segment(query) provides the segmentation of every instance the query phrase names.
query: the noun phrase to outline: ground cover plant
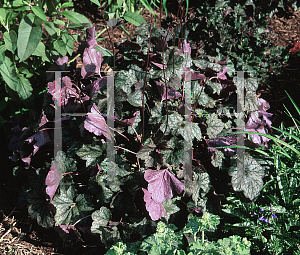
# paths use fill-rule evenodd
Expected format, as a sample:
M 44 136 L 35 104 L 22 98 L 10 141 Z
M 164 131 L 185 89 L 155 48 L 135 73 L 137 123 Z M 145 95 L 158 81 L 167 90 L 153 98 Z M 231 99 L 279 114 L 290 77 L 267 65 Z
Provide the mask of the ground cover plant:
M 205 4 L 197 15 L 212 15 L 214 29 L 221 31 L 219 36 L 224 39 L 223 31 L 228 26 L 228 35 L 235 37 L 237 44 L 233 54 L 228 50 L 230 38 L 223 40 L 215 54 L 210 49 L 212 41 L 204 40 L 201 50 L 189 36 L 199 26 L 191 18 L 160 29 L 141 21 L 136 28 L 136 37 L 118 42 L 116 55 L 98 46 L 94 27 L 85 24 L 86 37 L 81 42 L 78 52 L 68 51 L 64 37 L 71 38 L 66 30 L 55 29 L 55 22 L 49 22 L 56 32 L 47 38 L 50 43 L 56 40 L 57 32 L 63 43 L 44 54 L 56 55 L 54 69 L 64 71 L 61 76 L 62 140 L 62 151 L 53 154 L 55 114 L 55 100 L 59 100 L 52 77 L 38 91 L 43 100 L 34 116 L 30 114 L 28 120 L 13 127 L 9 140 L 10 159 L 15 163 L 12 173 L 19 195 L 17 207 L 28 207 L 28 214 L 43 228 L 54 228 L 67 240 L 80 241 L 95 237 L 102 253 L 114 254 L 241 254 L 268 252 L 272 254 L 299 253 L 299 244 L 295 236 L 299 235 L 298 167 L 299 149 L 299 121 L 294 117 L 295 128 L 280 128 L 278 137 L 268 134 L 273 130 L 269 103 L 256 95 L 259 84 L 257 63 L 263 63 L 267 67 L 286 59 L 285 54 L 275 60 L 273 55 L 264 59 L 263 53 L 267 48 L 258 34 L 249 36 L 245 21 L 238 23 L 247 5 L 237 4 L 228 20 L 213 18 L 218 12 L 205 12 Z M 4 67 L 11 66 L 7 64 L 13 58 L 21 62 L 21 48 L 5 39 L 1 46 L 5 56 L 1 63 L 3 72 L 2 76 L 7 85 Z M 240 159 L 236 156 L 240 121 L 245 123 L 245 168 L 239 169 L 236 162 Z M 240 70 L 243 60 L 246 68 L 251 68 L 254 74 L 245 75 L 244 87 L 239 86 L 235 70 Z M 243 53 L 253 40 L 254 45 L 262 43 L 253 62 Z M 108 96 L 111 88 L 107 85 L 109 79 L 114 79 L 114 115 L 109 111 Z M 113 141 L 115 153 L 115 162 L 107 160 L 108 140 Z M 75 14 L 64 14 L 74 25 L 70 27 L 80 27 L 72 18 Z M 32 17 L 44 14 L 40 9 L 32 8 Z M 192 174 L 185 171 L 186 163 L 191 160 Z M 112 28 L 120 25 L 116 19 L 109 19 Z M 181 1 L 178 17 L 186 12 Z M 237 112 L 238 105 L 244 106 L 244 113 Z M 24 76 L 17 74 L 21 88 Z M 236 100 L 242 93 L 246 101 Z M 191 148 L 189 153 L 185 153 L 187 144 Z M 20 64 L 16 63 L 13 70 L 18 70 Z M 109 181 L 114 171 L 114 183 Z M 9 9 L 2 8 L 6 16 Z M 108 122 L 114 123 L 113 129 Z M 186 109 L 189 101 L 191 107 Z

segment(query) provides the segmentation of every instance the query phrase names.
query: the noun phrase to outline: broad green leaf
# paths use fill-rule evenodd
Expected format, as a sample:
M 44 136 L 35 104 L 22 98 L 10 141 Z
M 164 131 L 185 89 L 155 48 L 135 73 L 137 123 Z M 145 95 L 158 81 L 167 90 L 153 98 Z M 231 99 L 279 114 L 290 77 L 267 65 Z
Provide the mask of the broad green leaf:
M 57 33 L 57 29 L 59 29 L 55 27 L 53 22 L 44 21 L 43 23 L 46 30 L 50 35 L 51 36 L 52 36 Z
M 32 90 L 32 88 L 30 82 L 25 78 L 24 78 L 22 74 L 17 74 L 16 71 L 15 67 L 13 63 L 9 57 L 5 56 L 4 55 L 4 60 L 0 66 L 0 72 L 1 74 L 3 79 L 9 87 L 9 88 L 18 93 L 19 97 L 23 99 L 24 100 L 31 96 Z
M 74 159 L 66 156 L 66 153 L 62 151 L 58 151 L 54 162 L 59 172 L 63 174 L 69 172 L 73 172 L 77 170 L 76 164 Z
M 17 42 L 18 52 L 18 57 L 20 58 L 20 62 L 22 62 L 31 56 L 32 54 L 35 50 L 41 39 L 42 35 L 41 20 L 32 13 L 30 13 L 21 20 L 18 32 L 18 38 Z
M 117 75 L 115 78 L 115 88 L 122 88 L 124 92 L 128 95 L 131 94 L 131 86 L 139 82 L 136 77 L 135 72 L 134 70 L 130 69 L 127 71 L 121 70 Z
M 65 56 L 67 53 L 67 51 L 65 43 L 62 41 L 60 41 L 56 40 L 55 42 L 54 40 L 53 46 L 56 51 L 62 56 Z
M 89 0 L 93 3 L 94 3 L 100 7 L 100 5 L 99 0 Z
M 37 6 L 31 6 L 33 12 L 36 16 L 45 21 L 47 21 L 47 17 L 44 12 L 42 8 Z
M 140 26 L 143 23 L 147 23 L 143 17 L 139 14 L 135 12 L 127 12 L 123 17 L 125 20 L 131 23 L 136 26 Z
M 162 204 L 167 214 L 167 217 L 162 214 L 162 217 L 166 218 L 166 220 L 170 220 L 169 219 L 172 214 L 174 214 L 180 210 L 180 208 L 175 204 L 178 199 L 179 201 L 180 197 L 176 197 L 171 199 L 166 199 Z
M 62 39 L 65 44 L 67 51 L 68 52 L 71 57 L 73 52 L 74 46 L 74 41 L 71 35 L 67 34 L 63 33 L 65 34 L 62 34 Z
M 218 115 L 212 114 L 207 116 L 207 120 L 206 124 L 208 125 L 207 132 L 208 137 L 211 139 L 216 138 L 219 133 L 223 130 L 224 126 L 223 122 L 216 116 Z
M 6 49 L 5 45 L 1 45 L 0 48 L 0 64 L 2 64 L 4 62 L 5 58 L 5 53 Z
M 0 8 L 0 22 L 4 28 L 6 25 L 6 18 L 8 11 L 6 9 L 2 8 Z
M 191 194 L 195 205 L 198 206 L 203 206 L 203 203 L 205 203 L 205 200 L 201 199 L 205 196 L 205 194 L 209 192 L 210 188 L 210 179 L 208 174 L 206 173 L 200 173 L 198 169 L 196 168 L 193 174 L 194 181 L 187 183 L 185 190 L 188 194 Z
M 89 144 L 83 144 L 82 148 L 79 149 L 76 153 L 81 159 L 86 160 L 86 167 L 88 167 L 97 163 L 97 158 L 101 156 L 103 153 L 103 149 L 98 145 L 93 146 Z
M 142 91 L 138 90 L 132 93 L 128 96 L 128 102 L 132 105 L 136 107 L 141 107 L 143 102 L 142 97 Z M 146 97 L 144 94 L 144 105 L 147 102 Z
M 13 54 L 17 47 L 17 35 L 15 31 L 13 30 L 8 31 L 10 32 L 5 32 L 3 35 L 3 37 L 5 44 L 6 49 L 12 52 Z
M 44 43 L 40 41 L 37 47 L 33 53 L 31 54 L 33 55 L 42 57 L 42 60 L 45 61 L 50 62 L 49 58 L 46 55 L 46 48 Z
M 222 167 L 222 163 L 224 155 L 221 151 L 217 150 L 214 155 L 213 154 L 211 158 L 212 160 L 211 162 L 213 166 L 217 168 L 221 168 Z
M 52 22 L 57 25 L 65 26 L 65 22 L 64 22 L 61 20 L 56 20 Z
M 232 176 L 231 183 L 232 181 L 232 186 L 235 191 L 244 191 L 245 196 L 250 199 L 252 200 L 256 197 L 258 196 L 260 191 L 263 186 L 264 170 L 257 162 L 252 156 L 245 154 L 243 167 L 235 166 L 230 167 L 228 175 Z
M 34 187 L 34 188 L 27 192 L 27 200 L 30 204 L 28 208 L 28 212 L 31 218 L 36 218 L 39 225 L 45 228 L 48 228 L 53 227 L 54 223 L 54 218 L 51 210 L 51 206 L 48 201 L 46 201 L 45 197 L 43 192 L 40 192 L 41 190 L 39 186 L 39 185 Z
M 193 60 L 194 65 L 198 67 L 203 70 L 207 68 L 210 68 L 216 72 L 221 72 L 222 70 L 222 66 L 220 64 L 214 63 L 211 62 L 203 59 L 196 59 L 198 60 Z
M 92 215 L 92 220 L 93 220 L 91 228 L 91 232 L 94 233 L 99 233 L 98 230 L 98 229 L 101 225 L 103 227 L 107 225 L 111 218 L 111 214 L 109 209 L 103 206 L 98 210 L 93 212 Z
M 179 165 L 184 163 L 185 162 L 184 147 L 184 142 L 176 137 L 172 137 L 167 143 L 167 146 L 173 148 L 174 150 L 169 149 L 167 150 L 162 151 L 163 155 L 163 159 L 164 163 L 171 164 L 169 165 L 174 164 L 175 166 L 179 166 Z
M 183 122 L 183 118 L 180 114 L 176 112 L 172 113 L 169 112 L 168 120 L 168 124 L 167 121 L 167 115 L 164 115 L 162 119 L 162 125 L 160 126 L 160 130 L 163 132 L 165 132 L 166 129 L 166 134 L 169 134 L 170 131 L 175 134 L 177 130 L 180 126 L 184 124 Z M 184 138 L 184 133 L 183 136 Z
M 218 93 L 216 94 L 220 95 L 220 93 L 222 90 L 222 85 L 221 83 L 213 82 L 209 80 L 208 80 L 206 84 L 206 86 L 207 84 L 209 88 L 211 88 L 213 94 Z
M 259 106 L 257 96 L 255 91 L 247 91 L 245 98 L 245 108 L 244 110 L 248 112 L 252 111 L 253 112 L 258 110 L 258 104 Z
M 60 185 L 59 194 L 55 195 L 52 201 L 53 204 L 56 208 L 55 220 L 57 225 L 72 225 L 76 223 L 80 219 L 88 215 L 90 211 L 94 209 L 90 198 L 85 194 L 80 194 L 76 196 L 75 191 L 73 186 L 69 186 L 68 190 L 65 186 Z
M 76 12 L 60 12 L 60 14 L 64 16 L 72 22 L 75 23 L 86 23 L 90 24 L 91 27 L 92 25 L 88 19 L 83 15 Z

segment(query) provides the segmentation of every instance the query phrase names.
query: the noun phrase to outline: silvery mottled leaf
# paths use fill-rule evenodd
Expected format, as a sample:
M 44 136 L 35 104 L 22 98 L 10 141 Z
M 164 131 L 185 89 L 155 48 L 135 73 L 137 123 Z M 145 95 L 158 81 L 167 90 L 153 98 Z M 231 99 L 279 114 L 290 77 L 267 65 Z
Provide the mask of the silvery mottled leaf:
M 109 209 L 103 206 L 98 210 L 94 211 L 92 214 L 92 220 L 93 220 L 91 228 L 91 232 L 94 233 L 99 233 L 98 227 L 99 228 L 101 225 L 102 227 L 107 226 L 107 225 L 111 218 L 111 214 Z
M 171 215 L 174 214 L 180 210 L 180 208 L 175 204 L 178 199 L 180 199 L 180 197 L 177 197 L 175 198 L 165 200 L 162 204 L 166 212 L 167 216 L 162 215 L 164 216 L 163 217 L 168 221 Z
M 232 176 L 231 183 L 232 181 L 232 186 L 235 191 L 243 191 L 246 197 L 252 200 L 256 198 L 259 194 L 261 189 L 263 186 L 264 171 L 260 164 L 258 164 L 256 160 L 251 156 L 245 153 L 243 164 L 233 165 L 229 170 L 229 175 Z
M 222 90 L 222 85 L 219 83 L 210 81 L 209 79 L 206 84 L 207 85 L 208 85 L 210 89 L 211 89 L 213 94 L 217 93 L 219 96 Z
M 59 194 L 55 195 L 52 201 L 53 204 L 56 208 L 55 220 L 57 225 L 72 225 L 78 220 L 88 215 L 88 213 L 94 209 L 91 200 L 89 196 L 85 194 L 80 194 L 76 196 L 75 191 L 73 186 L 69 186 L 67 189 L 66 186 L 60 186 Z
M 247 112 L 253 111 L 253 112 L 258 110 L 258 101 L 256 93 L 253 91 L 247 91 L 245 98 L 245 111 L 249 111 Z
M 172 74 L 170 77 L 168 83 L 167 81 L 167 86 L 168 86 L 172 88 L 181 88 L 181 80 L 176 74 Z
M 207 69 L 205 68 L 210 68 L 216 72 L 221 72 L 222 70 L 222 66 L 219 64 L 210 62 L 206 60 L 202 59 L 196 59 L 198 60 L 193 60 L 194 65 L 198 67 L 203 70 Z
M 207 134 L 210 139 L 215 138 L 216 138 L 219 133 L 223 130 L 224 126 L 223 122 L 214 114 L 210 114 L 212 115 L 208 115 L 207 118 L 206 124 L 208 125 L 207 130 Z
M 119 72 L 117 74 L 114 81 L 115 83 L 115 88 L 121 88 L 127 95 L 131 94 L 132 90 L 131 91 L 131 86 L 139 82 L 139 81 L 136 76 L 135 71 L 131 69 L 127 70 L 129 71 L 122 70 Z
M 142 93 L 143 95 L 142 91 L 138 90 L 134 92 L 129 95 L 128 96 L 128 102 L 132 105 L 136 107 L 141 107 L 143 102 L 142 97 Z M 144 95 L 144 105 L 147 102 L 146 95 Z
M 221 168 L 222 167 L 222 163 L 223 159 L 224 156 L 222 152 L 217 150 L 216 152 L 215 150 L 214 156 L 213 154 L 211 158 L 212 160 L 211 162 L 213 166 L 217 168 Z
M 89 144 L 83 144 L 83 145 L 76 153 L 81 159 L 86 160 L 86 167 L 88 167 L 97 163 L 97 158 L 103 154 L 103 149 L 98 145 L 93 146 Z

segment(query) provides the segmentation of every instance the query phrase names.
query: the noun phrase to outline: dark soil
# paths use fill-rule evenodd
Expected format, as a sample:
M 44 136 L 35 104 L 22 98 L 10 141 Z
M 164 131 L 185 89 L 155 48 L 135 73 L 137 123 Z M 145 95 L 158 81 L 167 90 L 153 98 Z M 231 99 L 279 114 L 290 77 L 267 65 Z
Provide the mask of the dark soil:
M 7 145 L 6 137 L 1 136 L 0 141 L 3 146 L 0 147 L 2 158 L 0 194 L 0 253 L 5 254 L 36 254 L 100 254 L 104 247 L 99 247 L 91 245 L 88 240 L 78 241 L 70 245 L 68 241 L 63 242 L 57 231 L 44 229 L 37 225 L 36 220 L 32 220 L 28 215 L 26 207 L 22 209 L 15 209 L 17 198 L 13 186 L 9 186 L 12 182 L 12 164 L 8 157 L 10 155 L 7 149 Z M 290 101 L 285 92 L 285 90 L 290 94 L 296 103 L 300 106 L 300 101 L 298 98 L 300 94 L 300 58 L 296 55 L 290 57 L 289 61 L 284 66 L 280 75 L 272 75 L 270 78 L 270 84 L 262 84 L 259 88 L 258 95 L 270 103 L 271 108 L 268 112 L 273 113 L 272 121 L 274 126 L 278 127 L 282 121 L 286 127 L 294 125 L 290 118 L 284 114 L 285 108 L 285 104 L 294 117 L 298 117 Z M 274 15 L 270 21 L 269 28 L 272 32 L 270 38 L 274 45 L 290 48 L 293 46 L 294 41 L 300 40 L 300 12 L 295 12 L 288 15 Z M 102 19 L 102 15 L 100 11 L 93 7 L 87 6 L 81 1 L 76 1 L 75 10 L 87 16 L 96 28 L 97 34 L 104 28 Z M 109 29 L 109 34 L 105 32 L 100 36 L 106 39 L 99 42 L 99 45 L 113 51 L 113 46 L 111 42 L 115 43 L 128 37 L 124 31 L 120 28 Z M 148 11 L 143 11 L 142 15 L 149 24 L 154 24 L 154 19 Z M 129 32 L 131 37 L 135 35 L 135 25 L 124 25 L 125 29 Z M 155 26 L 160 27 L 159 18 Z M 76 50 L 79 46 L 75 44 Z

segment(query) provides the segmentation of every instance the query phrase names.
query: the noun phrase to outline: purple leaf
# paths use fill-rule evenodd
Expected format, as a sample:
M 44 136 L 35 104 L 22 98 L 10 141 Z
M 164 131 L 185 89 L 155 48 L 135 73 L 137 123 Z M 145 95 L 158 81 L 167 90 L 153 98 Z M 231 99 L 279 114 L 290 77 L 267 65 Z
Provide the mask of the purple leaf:
M 227 67 L 223 67 L 223 68 L 222 72 L 217 73 L 217 78 L 219 79 L 226 80 L 227 78 L 225 74 L 228 70 L 228 68 Z
M 107 84 L 107 77 L 103 77 L 101 78 L 96 80 L 92 83 L 88 85 L 85 87 L 85 91 L 88 91 L 90 94 L 90 98 L 92 98 L 96 93 L 101 88 L 106 84 Z
M 105 120 L 101 113 L 99 111 L 97 107 L 94 103 L 91 109 L 91 114 L 88 114 L 88 115 L 84 122 L 84 128 L 90 132 L 95 134 L 95 135 L 99 136 L 103 134 L 105 137 L 110 139 L 111 141 L 111 137 L 108 132 L 108 128 Z
M 46 189 L 46 193 L 49 195 L 50 199 L 51 202 L 56 191 L 62 177 L 62 175 L 57 168 L 55 164 L 56 163 L 53 163 L 49 172 L 46 178 L 45 183 L 47 185 Z
M 191 48 L 189 42 L 188 44 L 186 40 L 184 40 L 183 47 L 183 51 L 184 53 L 188 53 L 189 55 L 190 57 L 191 55 Z M 182 53 L 182 48 L 176 53 L 179 55 Z
M 151 197 L 151 195 L 148 190 L 147 190 L 143 188 L 142 189 L 144 193 L 144 200 L 146 203 L 146 208 L 150 215 L 151 219 L 155 221 L 156 220 L 161 219 L 161 216 L 162 214 L 166 216 L 167 217 L 166 211 L 165 210 L 161 203 L 156 203 Z
M 157 88 L 162 98 L 162 100 L 166 100 L 166 87 L 160 82 L 155 81 L 155 82 L 157 86 Z M 177 89 L 172 88 L 170 89 L 168 89 L 168 94 L 167 98 L 169 99 L 173 99 L 173 98 L 177 99 L 182 96 L 178 91 L 175 90 Z
M 59 225 L 59 226 L 65 233 L 69 233 L 69 230 L 71 230 L 75 231 L 76 230 L 74 226 L 72 225 Z
M 52 143 L 52 141 L 49 136 L 48 132 L 45 130 L 41 130 L 43 131 L 38 131 L 37 133 L 25 140 L 26 141 L 32 142 L 34 139 L 36 142 L 33 146 L 34 148 L 33 155 L 35 155 L 41 146 L 45 145 L 49 143 Z
M 83 65 L 81 69 L 81 74 L 83 78 L 91 76 L 95 74 L 96 74 L 100 75 L 100 71 L 101 65 L 103 61 L 102 54 L 104 52 L 100 51 L 98 52 L 96 49 L 86 48 L 83 55 Z
M 95 47 L 96 46 L 98 46 L 97 42 L 95 38 L 95 27 L 91 27 L 86 29 L 86 42 L 88 46 L 89 49 L 91 49 Z
M 179 194 L 183 191 L 184 187 L 184 184 L 182 183 L 166 169 L 162 170 L 153 170 L 149 169 L 145 171 L 144 177 L 145 179 L 148 183 L 148 189 L 152 196 L 152 199 L 157 203 L 161 203 L 165 201 L 167 199 L 171 199 L 173 196 L 172 190 L 172 186 L 174 187 L 175 191 Z
M 62 70 L 66 70 L 66 69 L 68 62 L 68 56 L 66 56 L 62 58 L 59 57 L 56 61 L 56 63 L 60 68 Z
M 41 120 L 39 124 L 39 127 L 41 127 L 47 123 L 48 121 L 49 123 L 49 121 L 46 116 L 43 110 L 42 111 L 42 116 Z
M 198 80 L 202 80 L 206 78 L 207 77 L 203 74 L 198 73 L 200 72 L 196 72 L 192 71 L 189 67 L 184 67 L 183 70 L 186 71 L 190 71 L 192 72 L 190 72 L 191 76 L 190 74 L 191 79 L 189 80 L 187 76 L 186 82 L 187 81 Z M 183 79 L 185 79 L 185 74 L 182 75 Z
M 140 112 L 138 111 L 137 111 L 132 115 L 135 116 L 129 119 L 127 119 L 120 121 L 116 119 L 115 118 L 116 123 L 127 126 L 132 126 L 135 121 L 135 120 Z
M 167 67 L 167 65 L 165 65 L 153 62 L 154 61 L 150 61 L 150 62 L 161 69 L 166 69 Z M 164 67 L 163 68 L 163 66 L 164 66 Z

